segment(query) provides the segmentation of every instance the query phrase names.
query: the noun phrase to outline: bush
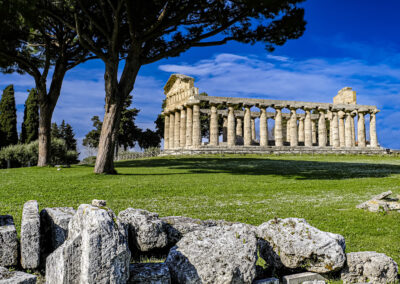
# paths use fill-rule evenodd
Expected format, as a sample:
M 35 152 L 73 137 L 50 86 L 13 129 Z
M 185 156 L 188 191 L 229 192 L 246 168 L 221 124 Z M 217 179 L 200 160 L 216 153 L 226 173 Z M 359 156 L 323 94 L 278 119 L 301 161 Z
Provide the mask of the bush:
M 10 166 L 13 167 L 32 166 L 37 164 L 38 158 L 38 141 L 35 141 L 28 144 L 22 144 L 12 145 L 4 148 L 0 150 L 0 168 L 7 168 L 7 161 L 10 161 Z M 51 147 L 51 151 L 52 155 L 51 164 L 73 164 L 78 162 L 78 153 L 75 151 L 67 151 L 66 142 L 62 139 L 52 139 Z
M 91 165 L 95 164 L 96 160 L 96 156 L 89 156 L 85 158 L 81 161 L 81 164 L 90 165 Z

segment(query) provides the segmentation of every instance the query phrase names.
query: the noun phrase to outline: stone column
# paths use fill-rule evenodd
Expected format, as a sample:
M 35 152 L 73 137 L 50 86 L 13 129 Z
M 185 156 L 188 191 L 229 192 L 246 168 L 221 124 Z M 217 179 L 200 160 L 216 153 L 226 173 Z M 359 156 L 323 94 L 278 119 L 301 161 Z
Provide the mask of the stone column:
M 210 139 L 209 144 L 212 146 L 217 146 L 218 144 L 218 119 L 217 108 L 215 105 L 211 105 L 210 124 Z
M 201 144 L 201 129 L 200 112 L 200 108 L 199 104 L 195 104 L 194 106 L 193 104 L 193 132 L 192 136 L 193 136 L 192 146 L 197 147 L 199 147 Z
M 164 113 L 164 150 L 169 149 L 169 132 L 170 120 L 169 115 L 168 113 Z
M 235 128 L 235 121 L 234 110 L 233 106 L 229 106 L 228 109 L 228 147 L 230 147 L 235 146 L 236 142 L 236 138 L 235 133 L 236 129 Z
M 242 118 L 238 117 L 236 119 L 236 137 L 238 142 L 243 143 L 243 125 Z
M 192 145 L 193 137 L 193 113 L 192 108 L 191 106 L 187 106 L 186 109 L 186 146 L 188 147 Z
M 223 140 L 221 141 L 226 142 L 227 142 L 227 125 L 228 127 L 227 117 L 224 116 L 223 119 Z
M 352 139 L 351 122 L 351 114 L 348 112 L 346 112 L 345 130 L 345 146 L 348 147 L 352 147 Z
M 174 144 L 175 148 L 179 148 L 180 146 L 180 112 L 179 110 L 175 112 L 175 117 L 174 134 Z
M 312 128 L 311 113 L 311 109 L 305 108 L 305 112 L 304 131 L 304 135 L 305 135 L 304 139 L 304 143 L 306 147 L 312 147 Z
M 374 110 L 370 112 L 370 146 L 373 147 L 378 147 L 378 142 L 376 128 L 376 114 L 380 111 L 376 110 Z
M 170 120 L 169 133 L 169 149 L 173 149 L 175 148 L 174 139 L 175 120 L 175 114 L 172 110 L 169 115 Z
M 291 147 L 298 146 L 297 129 L 297 119 L 296 108 L 290 108 L 291 115 L 290 118 L 290 145 Z
M 266 108 L 261 106 L 260 109 L 260 146 L 264 147 L 267 146 L 268 146 L 268 130 L 267 119 Z
M 364 111 L 360 110 L 359 112 L 358 110 L 358 122 L 357 129 L 358 143 L 358 147 L 366 147 L 366 139 L 365 128 L 365 124 Z
M 345 121 L 344 123 L 345 116 L 345 112 L 341 110 L 341 111 L 338 112 L 339 122 L 339 141 L 340 147 L 345 147 L 346 143 L 345 142 Z
M 186 146 L 186 111 L 185 107 L 182 107 L 180 113 L 180 147 L 183 148 Z
M 252 118 L 251 121 L 251 137 L 252 141 L 256 141 L 256 131 L 255 122 L 255 118 Z
M 275 146 L 279 146 L 279 147 L 283 146 L 283 142 L 282 123 L 282 108 L 280 107 L 275 106 L 276 113 L 275 118 L 275 127 L 274 132 L 275 142 Z
M 244 122 L 244 146 L 250 146 L 251 144 L 251 117 L 250 106 L 245 105 Z
M 355 130 L 355 124 L 354 117 L 355 117 L 357 113 L 356 111 L 352 111 L 350 114 L 351 120 L 350 119 L 351 125 L 351 137 L 352 147 L 355 147 L 356 143 Z
M 291 133 L 290 128 L 291 130 L 290 126 L 291 118 L 289 117 L 286 121 L 286 142 L 289 142 L 290 144 L 290 139 Z
M 317 130 L 316 125 L 316 120 L 312 119 L 312 144 L 317 144 L 317 133 L 316 128 Z
M 325 117 L 325 112 L 323 109 L 319 109 L 319 113 L 318 130 L 318 146 L 321 147 L 325 147 L 327 144 L 327 133 Z
M 333 144 L 333 129 L 332 122 L 333 116 L 332 111 L 328 110 L 327 113 L 326 119 L 327 118 L 329 122 L 329 143 L 328 143 L 331 147 Z
M 300 117 L 299 120 L 298 137 L 298 141 L 301 142 L 305 142 L 305 119 L 304 117 Z
M 332 114 L 332 122 L 331 120 L 332 128 L 332 136 L 331 134 L 332 143 L 331 145 L 336 148 L 340 147 L 339 129 L 338 118 L 338 112 L 334 111 Z

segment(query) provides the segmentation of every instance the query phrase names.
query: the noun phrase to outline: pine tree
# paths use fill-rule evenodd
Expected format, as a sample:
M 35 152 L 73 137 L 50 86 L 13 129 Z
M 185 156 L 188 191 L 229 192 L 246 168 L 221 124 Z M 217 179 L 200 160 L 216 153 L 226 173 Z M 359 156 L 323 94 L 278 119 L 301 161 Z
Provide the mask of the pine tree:
M 63 134 L 63 139 L 65 140 L 67 148 L 67 150 L 70 150 L 77 151 L 77 140 L 75 139 L 75 135 L 73 131 L 73 129 L 71 125 L 67 123 L 61 131 Z M 62 126 L 63 124 L 61 124 L 61 128 Z M 62 122 L 64 123 L 64 121 Z
M 65 140 L 66 133 L 65 135 L 66 129 L 66 124 L 64 120 L 62 120 L 62 124 L 61 122 L 59 129 L 60 137 L 61 138 Z
M 29 91 L 29 95 L 25 103 L 24 114 L 24 120 L 22 124 L 21 130 L 20 141 L 22 143 L 29 143 L 38 139 L 39 119 L 39 112 L 38 95 L 36 89 L 32 89 Z
M 2 97 L 0 101 L 0 129 L 3 134 L 3 138 L 0 142 L 2 147 L 10 145 L 18 144 L 17 120 L 16 107 L 14 93 L 14 89 L 13 85 L 9 85 L 4 89 Z
M 51 126 L 51 137 L 54 138 L 62 138 L 59 127 L 58 126 L 56 123 L 52 123 Z

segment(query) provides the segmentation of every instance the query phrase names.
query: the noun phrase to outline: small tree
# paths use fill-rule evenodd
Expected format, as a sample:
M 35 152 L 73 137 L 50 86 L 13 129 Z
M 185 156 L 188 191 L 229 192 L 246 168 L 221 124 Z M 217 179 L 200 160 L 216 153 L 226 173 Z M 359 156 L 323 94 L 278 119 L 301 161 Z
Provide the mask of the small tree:
M 58 139 L 62 138 L 62 136 L 60 132 L 60 130 L 57 124 L 58 123 L 52 123 L 51 126 L 51 138 Z
M 3 135 L 2 141 L 0 141 L 1 145 L 0 146 L 3 147 L 16 144 L 18 143 L 17 120 L 16 107 L 14 93 L 14 89 L 13 85 L 8 85 L 4 90 L 0 102 L 0 128 Z
M 73 131 L 73 129 L 71 125 L 67 123 L 64 128 L 63 131 L 63 139 L 65 140 L 67 149 L 69 151 L 77 151 L 77 140 L 75 139 L 75 135 Z
M 24 119 L 21 128 L 20 142 L 29 144 L 29 143 L 34 141 L 38 139 L 39 123 L 39 112 L 38 97 L 36 89 L 30 89 L 28 97 L 25 103 L 24 112 Z
M 140 148 L 145 149 L 147 149 L 151 147 L 160 147 L 161 140 L 157 132 L 153 131 L 149 129 L 146 129 L 146 131 L 143 131 L 140 136 L 139 141 L 138 140 Z
M 96 128 L 90 131 L 90 132 L 86 134 L 85 138 L 83 140 L 83 145 L 87 147 L 94 148 L 98 148 L 98 147 L 100 136 L 102 126 L 102 122 L 100 120 L 98 116 L 93 116 L 91 119 L 92 123 L 93 121 L 93 127 Z

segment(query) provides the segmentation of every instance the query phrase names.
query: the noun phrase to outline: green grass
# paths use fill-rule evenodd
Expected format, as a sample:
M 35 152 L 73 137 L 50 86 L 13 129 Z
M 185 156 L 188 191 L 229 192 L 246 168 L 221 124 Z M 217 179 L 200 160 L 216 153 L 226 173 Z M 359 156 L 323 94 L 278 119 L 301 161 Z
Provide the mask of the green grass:
M 141 208 L 157 212 L 162 216 L 181 215 L 204 219 L 222 219 L 249 223 L 257 225 L 276 217 L 302 217 L 319 229 L 341 234 L 346 237 L 347 251 L 357 251 L 372 250 L 385 253 L 400 263 L 400 213 L 394 212 L 383 214 L 366 212 L 355 208 L 356 205 L 384 191 L 391 190 L 396 194 L 400 194 L 400 161 L 399 157 L 363 156 L 312 156 L 290 155 L 284 156 L 230 155 L 222 156 L 210 156 L 180 157 L 174 158 L 168 157 L 119 162 L 117 168 L 119 175 L 110 176 L 93 174 L 93 167 L 77 166 L 59 171 L 54 168 L 31 168 L 0 170 L 0 214 L 12 214 L 19 228 L 23 202 L 32 199 L 38 200 L 41 208 L 59 206 L 72 206 L 76 208 L 80 203 L 88 203 L 93 199 L 106 199 L 109 207 L 118 212 L 128 207 Z

